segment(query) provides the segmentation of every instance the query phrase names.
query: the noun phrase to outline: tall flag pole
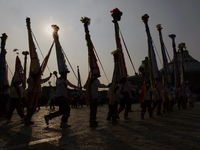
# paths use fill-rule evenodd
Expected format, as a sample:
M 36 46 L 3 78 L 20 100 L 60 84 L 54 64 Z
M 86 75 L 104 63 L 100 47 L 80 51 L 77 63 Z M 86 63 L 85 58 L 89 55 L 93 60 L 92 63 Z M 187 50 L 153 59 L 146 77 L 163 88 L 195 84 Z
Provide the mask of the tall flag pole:
M 27 55 L 29 55 L 29 52 L 27 51 L 23 51 L 22 53 L 24 56 L 24 82 L 22 84 L 23 89 L 25 90 L 26 88 L 26 73 L 27 59 Z
M 112 83 L 110 91 L 109 104 L 112 105 L 115 103 L 114 99 L 115 94 L 114 93 L 115 89 L 121 78 L 126 77 L 128 76 L 125 62 L 124 55 L 123 51 L 119 34 L 119 26 L 118 21 L 120 21 L 123 13 L 117 8 L 116 8 L 111 11 L 112 14 L 110 15 L 113 17 L 113 21 L 112 21 L 114 24 L 115 34 L 116 46 L 116 50 L 111 53 L 113 55 L 114 59 L 114 68 L 112 80 Z
M 37 73 L 40 67 L 40 65 L 38 55 L 36 51 L 36 48 L 33 40 L 31 27 L 30 24 L 31 26 L 30 18 L 26 18 L 26 21 L 28 33 L 29 49 L 30 59 L 31 57 L 30 64 L 30 68 L 29 75 L 32 70 L 33 73 Z
M 169 82 L 171 85 L 171 78 L 169 69 L 167 57 L 166 53 L 166 49 L 164 44 L 161 30 L 163 29 L 161 26 L 161 24 L 159 24 L 156 26 L 159 33 L 161 48 L 161 49 L 163 60 L 163 66 L 165 77 L 165 78 L 167 82 L 166 81 L 167 85 L 166 85 L 167 87 Z
M 88 27 L 90 24 L 91 19 L 86 17 L 83 18 L 82 16 L 81 21 L 83 23 L 84 23 L 85 34 L 85 38 L 87 43 L 88 51 L 88 61 L 89 63 L 91 76 L 96 75 L 94 74 L 100 75 L 100 72 L 99 67 L 97 63 L 97 59 L 94 51 L 94 47 L 90 37 L 89 31 Z
M 163 79 L 162 82 L 163 80 L 163 85 L 167 87 L 169 87 L 169 84 L 171 84 L 171 77 L 169 69 L 167 57 L 166 53 L 166 49 L 164 44 L 161 30 L 163 29 L 161 25 L 162 24 L 159 24 L 156 26 L 159 33 L 160 42 L 162 55 L 163 61 L 163 72 L 162 77 L 163 75 Z M 163 101 L 166 101 L 166 97 L 167 95 L 165 91 L 163 91 Z
M 30 106 L 31 108 L 34 102 L 34 98 L 35 100 L 35 109 L 37 106 L 39 95 L 39 91 L 41 84 L 40 85 L 41 77 L 47 65 L 52 49 L 52 48 L 54 44 L 54 42 L 53 42 L 50 48 L 48 53 L 44 59 L 36 75 L 34 86 L 32 91 L 31 94 L 29 101 Z
M 119 66 L 120 72 L 120 78 L 125 77 L 129 76 L 128 75 L 125 61 L 124 57 L 123 48 L 122 50 L 121 40 L 119 34 L 119 26 L 118 21 L 122 20 L 121 19 L 121 17 L 123 13 L 117 8 L 114 9 L 110 12 L 112 13 L 111 16 L 113 17 L 113 21 L 112 21 L 114 24 L 115 34 L 116 46 L 116 50 L 122 54 L 120 54 L 121 56 L 119 58 L 119 62 L 120 68 Z
M 183 48 L 185 48 L 185 43 L 180 43 L 178 47 L 179 47 L 181 56 L 180 66 L 181 64 L 180 78 L 180 84 L 183 86 L 185 86 L 185 77 L 184 73 L 185 75 L 184 64 L 184 59 Z
M 93 75 L 101 77 L 100 76 L 100 72 L 96 57 L 94 50 L 94 47 L 90 37 L 89 31 L 88 27 L 90 24 L 91 19 L 86 17 L 82 17 L 80 21 L 84 24 L 85 34 L 85 39 L 87 44 L 88 50 L 88 61 L 90 69 L 90 70 L 86 84 L 86 91 L 85 100 L 86 104 L 90 104 L 91 96 L 91 89 L 90 87 L 92 83 L 92 79 L 91 78 Z
M 147 35 L 148 41 L 148 60 L 149 68 L 150 76 L 149 81 L 150 79 L 151 87 L 154 88 L 155 86 L 155 78 L 159 78 L 159 73 L 157 64 L 156 59 L 156 57 L 154 49 L 152 42 L 152 40 L 149 27 L 148 24 L 148 20 L 149 16 L 146 14 L 142 16 L 142 19 L 145 25 Z
M 168 36 L 172 39 L 173 54 L 174 60 L 174 86 L 177 90 L 178 89 L 180 85 L 179 86 L 180 81 L 178 80 L 180 80 L 179 76 L 178 63 L 177 54 L 175 40 L 176 35 L 174 34 L 172 34 Z M 176 92 L 175 93 L 175 100 L 177 101 L 178 96 Z
M 6 33 L 3 33 L 1 39 L 1 46 L 0 61 L 0 84 L 2 87 L 1 86 L 2 90 L 1 88 L 2 91 L 1 91 L 3 95 L 4 91 L 3 87 L 5 84 L 7 79 L 6 62 L 6 53 L 7 53 L 5 49 L 5 46 L 7 37 Z
M 62 49 L 61 45 L 60 45 L 58 33 L 59 27 L 57 25 L 53 25 L 51 26 L 53 30 L 53 36 L 56 48 L 56 52 L 57 60 L 58 69 L 59 73 L 63 73 L 62 72 L 66 74 L 67 73 L 69 73 L 69 71 L 67 67 L 64 55 Z
M 78 86 L 81 90 L 82 88 L 81 79 L 80 75 L 79 66 L 77 66 L 77 70 L 78 78 Z
M 38 77 L 38 73 L 40 66 L 38 55 L 36 51 L 36 48 L 33 40 L 31 26 L 30 18 L 27 17 L 26 20 L 27 29 L 28 33 L 29 52 L 30 56 L 30 64 L 29 75 L 32 74 L 37 74 Z M 27 102 L 27 107 L 32 108 L 33 104 L 36 103 L 37 103 L 39 95 L 39 90 L 37 85 L 36 84 L 37 77 L 35 77 L 34 82 L 35 84 L 30 96 Z
M 47 55 L 44 59 L 41 66 L 40 65 L 38 56 L 36 50 L 34 42 L 33 43 L 32 32 L 30 26 L 30 18 L 27 18 L 26 20 L 28 32 L 29 44 L 29 51 L 31 60 L 30 67 L 30 72 L 32 72 L 37 76 L 34 79 L 34 85 L 32 91 L 28 100 L 27 103 L 28 106 L 26 107 L 32 108 L 33 106 L 37 107 L 38 100 L 39 96 L 40 82 L 41 77 L 47 65 L 50 54 L 54 43 L 52 45 Z

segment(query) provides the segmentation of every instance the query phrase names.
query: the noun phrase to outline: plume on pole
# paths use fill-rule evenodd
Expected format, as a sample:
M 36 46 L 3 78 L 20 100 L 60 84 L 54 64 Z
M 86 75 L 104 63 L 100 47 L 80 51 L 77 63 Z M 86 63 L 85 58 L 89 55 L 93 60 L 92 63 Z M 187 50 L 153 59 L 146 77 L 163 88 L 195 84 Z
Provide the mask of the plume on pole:
M 149 63 L 148 61 L 149 66 L 150 76 L 149 80 L 150 78 L 151 87 L 155 87 L 155 78 L 159 78 L 159 73 L 157 64 L 156 57 L 152 41 L 152 36 L 151 38 L 150 30 L 148 24 L 148 20 L 149 16 L 146 14 L 142 16 L 142 19 L 145 25 L 147 35 L 148 43 L 148 59 Z
M 33 41 L 31 28 L 30 25 L 30 18 L 26 18 L 27 27 L 28 31 L 29 47 L 29 52 L 31 60 L 30 67 L 29 75 L 31 71 L 34 75 L 35 73 L 35 78 L 33 79 L 34 81 L 34 85 L 29 98 L 27 102 L 27 107 L 32 108 L 33 106 L 37 107 L 38 100 L 39 96 L 39 91 L 41 84 L 40 85 L 41 77 L 47 65 L 52 48 L 54 43 L 51 46 L 49 51 L 47 55 L 44 59 L 41 66 L 40 67 L 39 59 L 37 54 L 35 45 Z
M 116 45 L 116 50 L 121 53 L 118 54 L 120 55 L 119 58 L 119 64 L 120 74 L 120 78 L 125 77 L 129 76 L 128 75 L 125 61 L 123 50 L 121 43 L 121 39 L 119 33 L 119 26 L 118 21 L 122 20 L 121 19 L 121 17 L 123 13 L 117 8 L 114 9 L 110 12 L 112 13 L 111 16 L 113 17 L 113 21 L 112 21 L 114 24 L 115 35 Z
M 169 87 L 169 84 L 171 84 L 171 77 L 169 69 L 167 57 L 166 53 L 166 49 L 164 44 L 161 30 L 163 29 L 161 25 L 162 24 L 159 24 L 156 26 L 159 33 L 160 43 L 161 47 L 161 51 L 163 60 L 163 69 L 162 78 L 163 78 L 162 82 L 164 86 Z M 166 97 L 167 95 L 165 91 L 163 91 L 163 101 L 166 101 Z
M 86 91 L 85 100 L 86 104 L 90 104 L 91 96 L 91 89 L 90 87 L 93 81 L 91 77 L 94 76 L 100 77 L 101 76 L 100 74 L 100 70 L 97 62 L 97 58 L 96 58 L 94 46 L 91 40 L 88 27 L 90 24 L 91 19 L 86 17 L 82 17 L 80 21 L 84 24 L 85 35 L 85 39 L 87 44 L 88 50 L 88 61 L 90 69 L 88 76 L 88 78 L 86 82 Z
M 35 102 L 35 109 L 37 106 L 39 95 L 39 91 L 41 83 L 40 84 L 41 78 L 41 77 L 47 65 L 52 49 L 52 48 L 54 44 L 54 41 L 53 44 L 52 44 L 48 53 L 42 63 L 42 64 L 39 69 L 36 75 L 36 79 L 35 77 L 34 82 L 35 80 L 34 84 L 33 91 L 32 89 L 31 95 L 28 101 L 29 105 L 29 107 L 32 107 L 34 102 Z M 36 101 L 33 100 L 35 99 Z
M 113 18 L 114 27 L 115 33 L 116 46 L 116 50 L 111 53 L 113 55 L 114 59 L 114 69 L 112 79 L 112 83 L 110 91 L 109 102 L 111 105 L 115 103 L 115 99 L 114 96 L 117 96 L 114 93 L 118 83 L 119 83 L 120 79 L 124 77 L 127 77 L 128 75 L 126 67 L 126 65 L 123 51 L 119 34 L 119 26 L 118 21 L 120 21 L 123 13 L 117 8 L 116 8 L 111 11 L 111 15 Z
M 84 25 L 85 33 L 85 39 L 87 43 L 88 51 L 88 64 L 89 62 L 91 76 L 96 75 L 100 76 L 100 70 L 98 65 L 96 56 L 94 50 L 94 46 L 91 40 L 88 25 L 89 27 L 91 19 L 86 17 L 83 18 L 82 16 L 81 21 Z
M 159 33 L 160 42 L 162 55 L 163 59 L 163 66 L 165 78 L 167 85 L 166 85 L 167 87 L 169 82 L 171 85 L 171 77 L 169 67 L 167 58 L 165 45 L 163 39 L 161 30 L 163 29 L 161 25 L 162 24 L 159 24 L 156 26 Z
M 53 25 L 51 26 L 53 30 L 53 36 L 56 48 L 56 52 L 57 60 L 58 69 L 59 73 L 63 73 L 62 72 L 66 74 L 67 73 L 69 73 L 69 71 L 67 67 L 66 62 L 62 49 L 61 45 L 60 45 L 58 33 L 59 27 L 57 25 Z
M 145 25 L 147 37 L 148 49 L 148 58 L 149 74 L 149 78 L 150 86 L 153 88 L 155 88 L 155 79 L 158 78 L 159 78 L 159 73 L 157 64 L 156 57 L 153 45 L 152 38 L 150 32 L 150 30 L 148 24 L 148 18 L 149 18 L 148 14 L 146 14 L 141 17 L 141 18 L 143 21 Z M 143 95 L 141 97 L 141 101 L 143 101 L 146 94 L 146 86 L 147 82 L 144 82 L 143 84 L 142 93 Z M 153 95 L 154 99 L 155 101 L 155 95 Z

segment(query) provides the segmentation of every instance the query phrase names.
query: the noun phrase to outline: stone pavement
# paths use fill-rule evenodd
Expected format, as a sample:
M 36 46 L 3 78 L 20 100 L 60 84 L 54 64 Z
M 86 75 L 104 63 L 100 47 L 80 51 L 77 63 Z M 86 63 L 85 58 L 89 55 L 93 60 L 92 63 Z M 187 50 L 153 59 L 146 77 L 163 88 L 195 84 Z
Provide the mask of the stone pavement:
M 99 121 L 99 127 L 95 128 L 89 128 L 89 107 L 85 106 L 77 109 L 72 108 L 70 117 L 68 123 L 72 125 L 71 127 L 64 129 L 60 129 L 60 117 L 50 120 L 50 124 L 48 128 L 44 121 L 44 116 L 52 111 L 48 108 L 42 107 L 40 111 L 36 111 L 33 117 L 34 125 L 32 126 L 24 126 L 21 122 L 20 118 L 15 111 L 12 118 L 13 123 L 6 123 L 5 118 L 0 118 L 0 150 L 30 149 L 31 150 L 35 149 L 40 150 L 46 149 L 51 150 L 61 149 L 62 150 L 94 150 L 98 149 L 107 150 L 174 150 L 178 149 L 183 150 L 200 150 L 200 102 L 196 102 L 194 108 L 188 108 L 184 110 L 177 110 L 175 105 L 174 107 L 174 111 L 169 114 L 158 116 L 155 113 L 153 118 L 149 118 L 146 112 L 144 121 L 140 119 L 140 104 L 133 104 L 132 107 L 133 112 L 128 113 L 131 120 L 123 120 L 123 111 L 120 115 L 120 119 L 118 124 L 114 125 L 106 120 L 107 113 L 108 109 L 107 105 L 99 106 L 98 109 L 97 121 Z

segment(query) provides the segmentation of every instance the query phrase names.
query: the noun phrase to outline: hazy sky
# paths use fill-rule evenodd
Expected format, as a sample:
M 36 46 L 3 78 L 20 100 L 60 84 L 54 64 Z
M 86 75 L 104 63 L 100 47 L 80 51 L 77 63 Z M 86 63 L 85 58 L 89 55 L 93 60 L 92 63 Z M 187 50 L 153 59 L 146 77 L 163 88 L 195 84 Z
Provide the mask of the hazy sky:
M 44 56 L 46 56 L 53 41 L 52 34 L 47 31 L 53 23 L 57 25 L 61 28 L 58 32 L 61 45 L 76 73 L 79 65 L 82 83 L 84 85 L 88 75 L 88 53 L 86 45 L 84 29 L 83 25 L 80 21 L 80 18 L 85 16 L 91 18 L 91 23 L 89 27 L 91 38 L 103 66 L 110 82 L 112 78 L 114 64 L 113 57 L 110 53 L 116 49 L 114 26 L 110 11 L 117 7 L 123 14 L 119 25 L 126 43 L 134 65 L 137 72 L 142 60 L 146 57 L 148 52 L 147 43 L 147 38 L 143 21 L 141 20 L 141 16 L 147 13 L 150 16 L 149 21 L 149 25 L 152 37 L 160 58 L 162 58 L 161 53 L 158 32 L 156 28 L 156 24 L 162 24 L 163 30 L 162 30 L 164 42 L 171 58 L 173 57 L 171 39 L 167 36 L 170 34 L 176 34 L 176 45 L 182 42 L 185 42 L 190 55 L 199 61 L 200 53 L 199 49 L 200 45 L 200 19 L 199 15 L 200 0 L 0 0 L 0 34 L 5 33 L 9 36 L 6 43 L 7 54 L 6 59 L 13 74 L 14 72 L 15 59 L 16 55 L 13 51 L 15 48 L 19 49 L 19 56 L 23 65 L 24 61 L 24 57 L 21 53 L 24 51 L 28 51 L 28 35 L 26 25 L 26 17 L 30 17 L 31 21 L 31 27 Z M 57 63 L 55 49 L 54 47 L 49 60 L 48 65 L 51 72 L 57 69 Z M 128 58 L 125 48 L 123 47 L 129 76 L 134 75 L 134 71 Z M 68 78 L 73 84 L 77 84 L 77 81 L 68 64 L 67 64 L 70 71 Z M 109 84 L 101 68 L 101 76 L 100 81 L 105 84 Z M 40 60 L 42 64 L 43 58 L 38 48 L 37 50 Z M 48 69 L 46 68 L 43 78 L 49 75 Z M 157 55 L 157 59 L 159 68 L 162 66 Z M 28 57 L 28 65 L 27 69 L 29 70 L 30 61 L 30 57 Z M 52 77 L 51 80 L 54 86 L 56 79 Z M 8 74 L 10 81 L 12 77 L 10 70 Z

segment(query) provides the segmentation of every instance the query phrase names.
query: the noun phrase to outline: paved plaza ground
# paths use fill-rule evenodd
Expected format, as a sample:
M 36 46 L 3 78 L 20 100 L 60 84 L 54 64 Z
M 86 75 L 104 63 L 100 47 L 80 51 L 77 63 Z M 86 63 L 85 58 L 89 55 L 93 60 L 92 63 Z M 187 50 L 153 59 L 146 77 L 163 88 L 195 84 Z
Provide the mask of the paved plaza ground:
M 174 107 L 174 111 L 169 114 L 158 116 L 154 113 L 153 118 L 149 118 L 146 111 L 144 120 L 140 120 L 140 104 L 133 104 L 132 107 L 133 112 L 129 113 L 130 120 L 123 120 L 123 111 L 120 115 L 120 119 L 118 124 L 114 125 L 106 120 L 108 109 L 108 105 L 100 106 L 98 108 L 97 120 L 100 125 L 96 128 L 89 128 L 89 107 L 85 106 L 83 108 L 79 107 L 78 109 L 72 108 L 71 111 L 71 115 L 68 121 L 71 127 L 63 129 L 60 128 L 60 117 L 50 120 L 50 124 L 47 128 L 43 116 L 53 111 L 48 108 L 42 107 L 40 111 L 36 111 L 33 117 L 34 125 L 30 126 L 25 126 L 21 122 L 20 118 L 15 110 L 12 119 L 13 123 L 6 123 L 5 118 L 0 118 L 0 150 L 13 150 L 17 149 L 21 150 L 25 149 L 34 150 L 34 149 L 41 150 L 45 149 L 48 150 L 57 150 L 55 149 L 67 150 L 142 150 L 200 150 L 200 102 L 196 102 L 194 108 L 188 108 L 184 110 L 177 110 L 175 105 Z

